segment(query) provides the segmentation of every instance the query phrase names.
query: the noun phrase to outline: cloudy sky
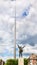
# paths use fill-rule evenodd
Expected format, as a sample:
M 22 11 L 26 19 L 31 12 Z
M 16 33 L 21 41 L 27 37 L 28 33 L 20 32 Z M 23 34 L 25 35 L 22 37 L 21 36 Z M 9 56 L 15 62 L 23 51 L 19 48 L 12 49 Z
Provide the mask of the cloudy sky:
M 23 50 L 23 57 L 29 57 L 30 54 L 33 53 L 37 54 L 36 50 L 37 52 L 37 0 L 15 0 L 17 1 L 13 0 L 0 0 L 0 58 L 3 58 L 1 59 L 6 60 L 8 58 L 13 58 L 14 56 L 14 34 L 15 20 L 15 5 L 16 7 L 16 56 L 17 58 L 19 54 L 18 51 L 19 51 L 17 45 L 17 44 L 21 46 L 24 46 L 25 44 L 25 48 Z M 16 3 L 15 4 L 15 2 L 16 2 Z

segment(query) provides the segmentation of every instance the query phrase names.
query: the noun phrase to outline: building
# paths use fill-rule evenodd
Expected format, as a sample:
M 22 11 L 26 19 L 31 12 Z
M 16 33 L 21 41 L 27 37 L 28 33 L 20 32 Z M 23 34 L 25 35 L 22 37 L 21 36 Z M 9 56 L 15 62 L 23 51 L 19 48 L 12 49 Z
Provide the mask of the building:
M 37 55 L 33 54 L 32 53 L 28 59 L 28 65 L 37 65 Z
M 0 65 L 4 65 L 6 63 L 4 61 L 0 59 Z

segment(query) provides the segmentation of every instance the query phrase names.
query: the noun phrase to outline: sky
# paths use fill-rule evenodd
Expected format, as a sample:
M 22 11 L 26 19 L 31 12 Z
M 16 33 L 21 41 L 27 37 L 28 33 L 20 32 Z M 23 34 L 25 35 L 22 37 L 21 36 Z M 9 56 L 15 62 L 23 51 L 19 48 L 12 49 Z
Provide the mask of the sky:
M 15 0 L 17 1 L 13 0 L 0 0 L 0 58 L 4 59 L 2 60 L 7 60 L 9 58 L 13 58 L 14 56 L 14 33 L 15 29 L 14 31 L 15 23 L 15 5 L 16 7 L 16 56 L 18 59 L 19 55 L 19 50 L 17 44 L 20 46 L 24 46 L 25 45 L 24 49 L 23 50 L 23 57 L 26 58 L 27 58 L 31 55 L 29 54 L 35 53 L 33 54 L 37 54 L 36 50 L 37 52 L 37 0 Z M 15 2 L 16 2 L 16 3 L 15 4 Z

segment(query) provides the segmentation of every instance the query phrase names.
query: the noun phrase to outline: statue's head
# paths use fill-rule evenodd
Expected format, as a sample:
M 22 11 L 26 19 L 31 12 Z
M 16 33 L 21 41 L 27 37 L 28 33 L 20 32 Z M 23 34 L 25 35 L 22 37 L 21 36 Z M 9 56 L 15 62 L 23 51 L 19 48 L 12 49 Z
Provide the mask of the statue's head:
M 20 50 L 22 50 L 22 47 L 19 47 Z

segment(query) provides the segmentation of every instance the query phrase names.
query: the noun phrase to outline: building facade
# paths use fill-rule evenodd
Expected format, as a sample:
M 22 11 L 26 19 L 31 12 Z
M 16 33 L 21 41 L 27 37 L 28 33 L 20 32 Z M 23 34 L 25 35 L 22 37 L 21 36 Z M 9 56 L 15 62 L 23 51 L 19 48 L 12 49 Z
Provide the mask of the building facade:
M 28 59 L 28 65 L 37 65 L 37 55 L 33 54 L 32 53 Z

